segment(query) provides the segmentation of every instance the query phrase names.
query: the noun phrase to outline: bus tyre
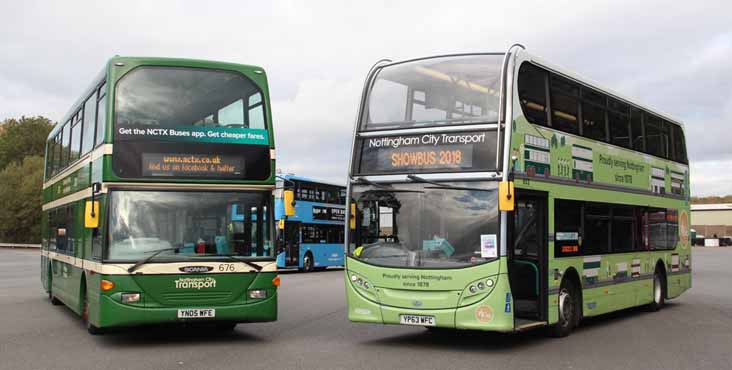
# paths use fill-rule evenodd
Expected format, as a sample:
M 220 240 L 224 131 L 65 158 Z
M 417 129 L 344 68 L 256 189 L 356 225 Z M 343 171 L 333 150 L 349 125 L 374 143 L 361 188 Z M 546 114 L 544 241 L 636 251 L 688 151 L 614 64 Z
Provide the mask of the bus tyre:
M 89 318 L 89 314 L 88 293 L 84 291 L 84 300 L 83 305 L 82 318 L 87 328 L 87 331 L 92 335 L 96 335 L 103 334 L 103 330 L 97 327 L 90 323 Z
M 661 309 L 665 304 L 666 288 L 666 281 L 664 273 L 657 268 L 654 274 L 652 296 L 652 301 L 648 307 L 650 311 L 657 311 Z
M 578 318 L 578 299 L 579 297 L 573 283 L 568 280 L 565 280 L 561 283 L 558 300 L 558 320 L 556 324 L 552 325 L 549 329 L 549 335 L 556 338 L 568 336 L 577 324 Z
M 49 291 L 48 293 L 49 299 L 52 305 L 56 306 L 64 304 L 61 301 L 54 296 L 53 295 L 52 291 L 49 287 Z
M 314 267 L 314 263 L 312 255 L 310 252 L 307 252 L 304 257 L 303 262 L 303 269 L 305 272 L 309 272 L 313 271 Z

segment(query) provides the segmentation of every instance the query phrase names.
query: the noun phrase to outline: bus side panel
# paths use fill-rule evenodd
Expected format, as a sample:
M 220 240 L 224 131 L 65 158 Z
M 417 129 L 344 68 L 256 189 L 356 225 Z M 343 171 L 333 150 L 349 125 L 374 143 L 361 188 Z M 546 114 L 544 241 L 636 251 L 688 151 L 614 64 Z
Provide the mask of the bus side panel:
M 50 288 L 49 273 L 50 273 L 48 256 L 49 242 L 48 237 L 49 233 L 48 218 L 48 211 L 42 212 L 41 227 L 41 241 L 42 239 L 41 257 L 40 261 L 41 263 L 40 268 L 41 274 L 40 278 L 44 291 L 48 292 Z
M 322 243 L 324 244 L 301 244 L 300 251 L 300 260 L 299 265 L 301 268 L 303 264 L 302 262 L 306 252 L 310 251 L 314 259 L 314 267 L 343 266 L 344 263 L 343 258 L 343 244 Z

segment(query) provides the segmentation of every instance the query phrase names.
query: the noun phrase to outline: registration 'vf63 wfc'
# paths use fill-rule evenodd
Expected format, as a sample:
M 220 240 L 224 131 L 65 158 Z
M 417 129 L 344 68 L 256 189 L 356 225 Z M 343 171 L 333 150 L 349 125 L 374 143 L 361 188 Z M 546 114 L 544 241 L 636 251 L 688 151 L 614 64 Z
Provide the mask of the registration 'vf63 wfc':
M 567 336 L 582 318 L 643 304 L 657 310 L 691 286 L 689 235 L 689 178 L 683 127 L 681 122 L 546 62 L 513 45 L 506 53 L 480 53 L 429 57 L 398 62 L 382 61 L 374 66 L 366 79 L 354 134 L 347 193 L 347 234 L 346 284 L 349 320 L 359 322 L 509 332 L 547 325 L 554 336 Z

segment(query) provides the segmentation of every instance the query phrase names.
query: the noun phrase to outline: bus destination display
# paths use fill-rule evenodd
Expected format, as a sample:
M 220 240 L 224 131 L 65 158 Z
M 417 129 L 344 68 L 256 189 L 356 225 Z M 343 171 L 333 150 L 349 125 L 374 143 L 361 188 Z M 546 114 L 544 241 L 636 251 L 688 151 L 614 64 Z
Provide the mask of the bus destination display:
M 163 177 L 232 177 L 242 176 L 244 170 L 244 159 L 240 157 L 232 156 L 201 154 L 183 154 L 176 153 L 172 154 L 160 153 L 142 153 L 142 168 L 144 176 Z
M 371 138 L 365 138 L 360 141 L 361 149 L 361 156 L 359 173 L 366 174 L 416 172 L 432 172 L 475 171 L 493 169 L 495 165 L 495 157 L 496 147 L 495 132 L 482 132 L 443 133 L 391 136 Z

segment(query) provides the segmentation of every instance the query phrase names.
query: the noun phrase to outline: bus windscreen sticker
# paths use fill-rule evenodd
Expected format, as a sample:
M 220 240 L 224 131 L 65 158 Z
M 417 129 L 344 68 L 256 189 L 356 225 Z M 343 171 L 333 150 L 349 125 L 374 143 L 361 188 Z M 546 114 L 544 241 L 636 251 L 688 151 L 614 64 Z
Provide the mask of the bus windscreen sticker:
M 497 239 L 496 234 L 481 234 L 480 238 L 481 252 L 481 258 L 497 258 Z
M 371 137 L 360 139 L 361 151 L 359 173 L 366 174 L 418 172 L 450 172 L 487 170 L 495 168 L 496 142 L 496 135 L 494 131 L 477 131 L 473 132 L 441 133 Z
M 244 159 L 240 157 L 220 155 L 196 154 L 188 154 L 142 153 L 142 168 L 144 176 L 163 177 L 176 177 L 180 176 L 201 177 L 226 177 L 241 176 L 244 172 Z

